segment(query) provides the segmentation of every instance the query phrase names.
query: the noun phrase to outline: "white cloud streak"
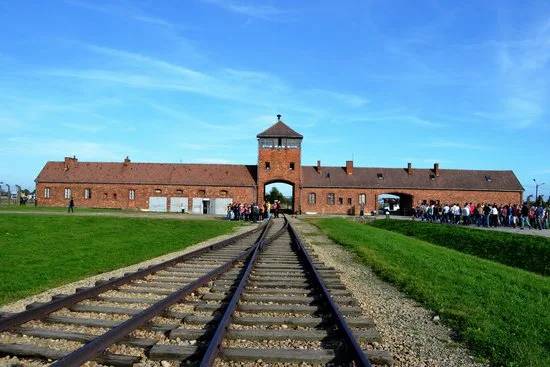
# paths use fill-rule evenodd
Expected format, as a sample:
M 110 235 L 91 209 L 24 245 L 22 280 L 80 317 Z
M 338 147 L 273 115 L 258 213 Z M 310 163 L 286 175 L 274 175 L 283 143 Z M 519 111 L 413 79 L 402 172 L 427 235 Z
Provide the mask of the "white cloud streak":
M 274 6 L 265 4 L 260 4 L 255 1 L 248 3 L 242 1 L 220 0 L 202 0 L 203 2 L 215 5 L 222 8 L 230 11 L 236 13 L 256 18 L 259 18 L 264 20 L 277 21 L 278 19 L 277 17 L 286 13 L 278 8 Z

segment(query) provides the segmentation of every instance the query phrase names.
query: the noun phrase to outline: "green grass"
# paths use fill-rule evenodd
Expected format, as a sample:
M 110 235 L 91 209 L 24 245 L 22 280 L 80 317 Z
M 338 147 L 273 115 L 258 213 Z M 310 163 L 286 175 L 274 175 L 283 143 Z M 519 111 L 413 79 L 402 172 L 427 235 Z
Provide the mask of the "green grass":
M 477 229 L 415 221 L 391 220 L 382 219 L 374 221 L 368 224 L 375 227 L 388 230 L 426 241 L 441 246 L 447 247 L 479 257 L 544 275 L 550 275 L 550 239 L 538 236 L 528 236 L 519 234 L 477 230 Z
M 177 251 L 209 238 L 231 232 L 238 223 L 226 221 L 188 220 L 108 217 L 40 215 L 1 214 L 0 219 L 0 305 L 73 281 L 150 259 L 170 252 Z
M 479 356 L 488 358 L 493 366 L 527 366 L 542 367 L 550 366 L 550 280 L 546 277 L 475 257 L 399 234 L 342 219 L 320 219 L 312 221 L 334 240 L 356 253 L 359 262 L 369 265 L 384 279 L 394 284 L 441 316 L 442 321 L 454 329 L 462 340 Z
M 17 211 L 29 212 L 33 211 L 40 212 L 68 212 L 68 206 L 58 207 L 43 206 L 25 205 L 0 205 L 0 211 L 14 212 Z M 75 207 L 74 211 L 77 213 L 81 212 L 86 213 L 100 213 L 105 212 L 110 213 L 114 212 L 119 213 L 132 213 L 136 214 L 145 213 L 149 215 L 159 213 L 159 212 L 140 211 L 136 210 L 128 209 L 106 208 L 93 208 Z M 168 213 L 162 212 L 159 214 L 172 214 L 177 215 L 182 213 Z

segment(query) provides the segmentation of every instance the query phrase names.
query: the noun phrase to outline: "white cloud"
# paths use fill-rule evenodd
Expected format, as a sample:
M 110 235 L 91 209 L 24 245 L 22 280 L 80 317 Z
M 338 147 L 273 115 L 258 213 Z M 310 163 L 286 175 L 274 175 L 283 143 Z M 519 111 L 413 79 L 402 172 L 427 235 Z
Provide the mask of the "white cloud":
M 59 139 L 53 139 L 20 136 L 7 138 L 7 143 L 0 146 L 0 152 L 7 152 L 24 156 L 38 156 L 42 159 L 49 159 L 58 160 L 62 157 L 76 155 L 79 159 L 87 161 L 102 161 L 106 160 L 117 161 L 127 155 L 136 151 L 135 149 L 118 144 L 97 143 L 88 141 L 82 141 Z
M 256 1 L 252 1 L 248 3 L 242 1 L 222 0 L 202 0 L 203 2 L 213 4 L 220 7 L 233 12 L 261 19 L 275 21 L 279 20 L 278 16 L 285 14 L 285 12 L 278 8 L 274 6 L 265 4 L 260 4 Z

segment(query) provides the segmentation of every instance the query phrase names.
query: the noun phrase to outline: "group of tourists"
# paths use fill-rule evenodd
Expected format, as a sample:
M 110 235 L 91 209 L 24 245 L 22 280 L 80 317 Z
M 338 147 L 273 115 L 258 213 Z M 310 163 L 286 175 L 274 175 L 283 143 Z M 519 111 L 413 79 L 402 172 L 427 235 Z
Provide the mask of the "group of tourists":
M 250 204 L 238 203 L 233 203 L 228 205 L 226 219 L 231 220 L 248 221 L 253 222 L 262 221 L 271 217 L 271 213 L 273 213 L 274 218 L 279 218 L 280 202 L 276 199 L 272 205 L 269 201 L 266 201 L 262 204 L 254 203 Z
M 503 226 L 505 227 L 537 229 L 541 230 L 550 228 L 549 217 L 550 212 L 549 208 L 539 205 L 521 205 L 513 204 L 501 205 L 486 203 L 465 203 L 462 207 L 458 203 L 441 205 L 435 203 L 427 204 L 421 203 L 414 209 L 413 220 L 418 219 L 423 221 L 453 224 L 473 225 L 489 227 L 496 227 Z

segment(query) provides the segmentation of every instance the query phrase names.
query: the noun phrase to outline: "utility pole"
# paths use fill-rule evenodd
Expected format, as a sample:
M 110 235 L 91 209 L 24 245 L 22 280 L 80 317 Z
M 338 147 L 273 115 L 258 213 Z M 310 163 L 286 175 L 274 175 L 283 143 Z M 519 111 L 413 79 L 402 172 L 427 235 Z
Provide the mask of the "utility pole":
M 541 186 L 545 184 L 545 183 L 538 184 L 536 180 L 534 179 L 532 180 L 535 182 L 536 186 L 535 203 L 537 206 L 538 201 L 538 190 L 539 186 Z

